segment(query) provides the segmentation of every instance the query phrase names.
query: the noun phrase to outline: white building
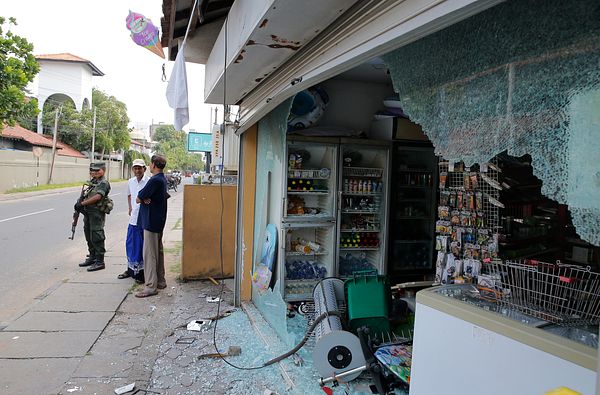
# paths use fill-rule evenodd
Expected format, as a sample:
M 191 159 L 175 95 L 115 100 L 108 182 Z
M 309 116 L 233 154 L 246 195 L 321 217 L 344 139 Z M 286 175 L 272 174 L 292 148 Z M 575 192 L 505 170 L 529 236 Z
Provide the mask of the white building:
M 92 99 L 93 77 L 105 75 L 92 62 L 69 53 L 55 54 L 37 55 L 36 58 L 40 65 L 40 71 L 31 84 L 29 88 L 32 93 L 38 100 L 38 107 L 40 111 L 37 122 L 37 132 L 42 134 L 42 113 L 44 105 L 48 100 L 60 102 L 64 102 L 68 100 L 72 101 L 78 111 L 85 107 L 90 109 L 92 105 Z
M 152 156 L 154 143 L 153 143 L 146 138 L 146 133 L 143 131 L 135 128 L 129 132 L 131 141 L 130 146 L 131 150 L 146 154 Z

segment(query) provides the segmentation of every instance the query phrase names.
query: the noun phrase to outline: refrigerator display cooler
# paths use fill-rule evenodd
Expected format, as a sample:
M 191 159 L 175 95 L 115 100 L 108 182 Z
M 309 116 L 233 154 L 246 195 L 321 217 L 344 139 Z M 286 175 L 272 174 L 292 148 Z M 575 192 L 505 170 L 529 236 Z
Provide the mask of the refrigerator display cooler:
M 334 222 L 324 223 L 285 223 L 283 229 L 285 233 L 285 293 L 287 301 L 305 300 L 312 294 L 315 284 L 320 280 L 334 274 L 335 260 L 335 251 L 331 247 L 334 243 Z
M 376 271 L 381 274 L 386 272 L 385 264 L 387 216 L 387 203 L 389 156 L 389 146 L 342 144 L 340 148 L 341 153 L 342 169 L 340 176 L 340 203 L 338 207 L 338 277 L 349 277 L 354 272 L 367 270 Z
M 437 159 L 431 146 L 427 145 L 411 145 L 395 142 L 393 148 L 392 182 L 390 196 L 390 203 L 394 208 L 390 221 L 388 269 L 388 275 L 396 281 L 409 279 L 411 275 L 424 275 L 432 272 L 434 265 L 434 244 L 435 212 L 437 196 Z
M 337 186 L 336 181 L 338 144 L 319 143 L 315 144 L 310 142 L 290 140 L 287 147 L 287 156 L 288 160 L 286 172 L 287 176 L 285 195 L 284 201 L 285 205 L 283 222 L 313 222 L 334 221 L 336 212 L 336 194 Z
M 287 140 L 287 162 L 282 223 L 282 248 L 286 266 L 282 273 L 284 299 L 289 301 L 312 300 L 312 289 L 320 279 L 327 277 L 350 277 L 354 271 L 373 270 L 384 274 L 387 207 L 387 172 L 389 157 L 389 145 L 363 141 L 331 139 L 311 139 L 294 137 Z

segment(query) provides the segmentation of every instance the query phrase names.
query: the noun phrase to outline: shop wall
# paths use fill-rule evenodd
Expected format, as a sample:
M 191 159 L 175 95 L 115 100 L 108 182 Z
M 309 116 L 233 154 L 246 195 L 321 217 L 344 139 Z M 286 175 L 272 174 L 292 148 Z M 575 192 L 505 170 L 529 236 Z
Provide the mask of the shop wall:
M 597 198 L 600 194 L 600 138 L 600 123 L 598 119 L 595 93 L 600 85 L 600 10 L 596 0 L 569 2 L 557 0 L 512 0 L 501 4 L 443 30 L 391 52 L 384 57 L 404 110 L 414 122 L 421 124 L 439 154 L 452 161 L 463 161 L 468 165 L 487 162 L 496 155 L 505 151 L 514 156 L 531 155 L 534 174 L 543 181 L 542 193 L 551 199 L 568 206 L 580 238 L 600 246 L 600 211 Z
M 281 225 L 283 190 L 283 170 L 285 161 L 285 138 L 287 126 L 287 119 L 291 105 L 291 100 L 287 100 L 262 119 L 258 124 L 256 183 L 254 232 L 254 268 L 258 263 L 262 254 L 262 247 L 265 241 L 265 229 L 268 224 L 274 224 L 278 231 L 278 237 L 281 237 Z M 283 340 L 287 342 L 286 317 L 287 304 L 282 300 L 281 282 L 277 281 L 272 290 L 268 289 L 265 293 L 260 293 L 253 285 L 252 294 L 252 300 L 265 318 Z M 278 279 L 281 271 L 284 267 L 285 257 L 280 254 L 280 240 L 278 240 L 277 257 L 277 266 L 273 275 Z
M 384 108 L 382 102 L 385 97 L 395 94 L 391 85 L 368 82 L 353 81 L 338 79 L 331 79 L 321 84 L 329 96 L 330 101 L 326 110 L 319 121 L 319 125 L 343 127 L 369 132 L 374 113 Z

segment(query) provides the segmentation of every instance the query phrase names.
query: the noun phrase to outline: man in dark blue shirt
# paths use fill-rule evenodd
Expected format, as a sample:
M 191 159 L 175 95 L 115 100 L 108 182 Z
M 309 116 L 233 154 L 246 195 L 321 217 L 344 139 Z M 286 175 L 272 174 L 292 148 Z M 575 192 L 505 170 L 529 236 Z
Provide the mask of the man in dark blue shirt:
M 143 290 L 134 295 L 141 298 L 151 296 L 157 294 L 157 289 L 162 289 L 166 288 L 164 261 L 164 254 L 162 241 L 163 231 L 165 226 L 167 213 L 167 199 L 169 196 L 167 192 L 167 184 L 163 171 L 166 165 L 166 159 L 159 155 L 153 155 L 151 159 L 149 169 L 153 176 L 148 181 L 145 187 L 139 191 L 136 202 L 141 204 L 138 219 L 138 224 L 144 231 L 144 237 L 143 256 L 145 267 L 145 286 Z

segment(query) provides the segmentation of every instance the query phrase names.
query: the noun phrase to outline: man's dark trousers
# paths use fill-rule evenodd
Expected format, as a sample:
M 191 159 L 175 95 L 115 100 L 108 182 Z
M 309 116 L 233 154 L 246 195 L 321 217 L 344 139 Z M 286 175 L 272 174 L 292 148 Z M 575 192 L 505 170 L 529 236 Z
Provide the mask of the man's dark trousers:
M 99 262 L 104 262 L 105 248 L 105 235 L 104 231 L 105 219 L 106 214 L 101 212 L 97 209 L 87 207 L 84 217 L 84 231 L 90 257 L 91 258 Z

